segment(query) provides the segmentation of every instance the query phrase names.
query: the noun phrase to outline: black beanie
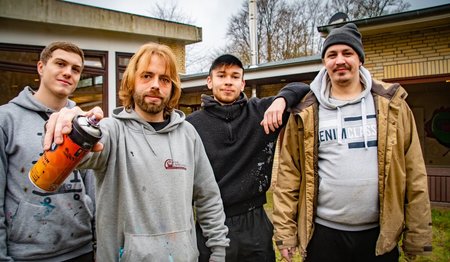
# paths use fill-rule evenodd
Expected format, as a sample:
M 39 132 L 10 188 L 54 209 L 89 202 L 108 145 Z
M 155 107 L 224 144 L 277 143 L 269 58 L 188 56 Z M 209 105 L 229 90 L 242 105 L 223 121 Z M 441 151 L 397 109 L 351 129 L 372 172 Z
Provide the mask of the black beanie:
M 325 53 L 328 48 L 333 45 L 338 44 L 343 44 L 347 45 L 351 47 L 355 50 L 359 57 L 362 63 L 364 63 L 365 56 L 364 49 L 362 44 L 361 35 L 356 25 L 352 23 L 348 23 L 341 27 L 332 29 L 331 31 L 325 40 L 323 45 L 321 57 L 324 58 Z

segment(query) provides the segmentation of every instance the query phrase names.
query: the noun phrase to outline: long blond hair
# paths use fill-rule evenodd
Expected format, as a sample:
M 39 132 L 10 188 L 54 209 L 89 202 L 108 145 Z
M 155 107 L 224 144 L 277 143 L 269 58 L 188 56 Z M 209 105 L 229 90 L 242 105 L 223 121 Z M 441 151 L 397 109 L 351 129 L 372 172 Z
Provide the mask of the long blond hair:
M 168 103 L 164 109 L 164 117 L 168 116 L 178 104 L 179 99 L 181 95 L 181 84 L 177 69 L 175 55 L 169 47 L 165 45 L 154 43 L 147 43 L 140 47 L 138 51 L 133 55 L 127 67 L 123 76 L 119 92 L 119 97 L 124 107 L 128 110 L 134 108 L 135 102 L 133 97 L 135 86 L 135 79 L 141 59 L 147 66 L 150 61 L 152 55 L 158 55 L 165 63 L 166 67 L 164 72 L 168 72 L 172 85 L 171 95 Z

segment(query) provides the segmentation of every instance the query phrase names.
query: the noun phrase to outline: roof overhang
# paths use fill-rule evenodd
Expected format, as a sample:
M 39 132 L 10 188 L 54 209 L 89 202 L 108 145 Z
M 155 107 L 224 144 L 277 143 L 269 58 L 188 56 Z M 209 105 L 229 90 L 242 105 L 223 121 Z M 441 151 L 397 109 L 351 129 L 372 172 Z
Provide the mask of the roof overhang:
M 148 36 L 154 38 L 159 38 L 170 39 L 188 44 L 196 43 L 202 41 L 202 29 L 195 26 L 143 16 L 74 3 L 57 0 L 41 0 L 37 1 L 19 0 L 2 0 L 0 3 L 0 18 L 3 18 L 34 23 L 41 23 L 52 24 L 60 26 L 84 28 L 90 30 L 100 30 L 113 32 Z
M 271 84 L 284 83 L 309 80 L 313 79 L 317 73 L 322 67 L 322 62 L 320 56 L 317 55 L 311 56 L 286 60 L 279 62 L 272 62 L 246 68 L 244 77 L 246 82 L 246 86 L 250 86 L 264 84 L 266 85 Z M 195 91 L 204 90 L 206 87 L 206 79 L 209 73 L 206 72 L 198 74 L 184 75 L 181 76 L 182 88 L 185 91 Z

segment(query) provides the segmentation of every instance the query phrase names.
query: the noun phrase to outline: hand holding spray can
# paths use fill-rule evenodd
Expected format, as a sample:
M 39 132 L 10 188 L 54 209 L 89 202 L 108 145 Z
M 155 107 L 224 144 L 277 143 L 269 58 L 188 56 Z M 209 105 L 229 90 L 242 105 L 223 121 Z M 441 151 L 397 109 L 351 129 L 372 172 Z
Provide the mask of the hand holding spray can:
M 80 116 L 76 116 L 72 122 L 72 130 L 70 133 L 63 136 L 63 143 L 52 148 L 44 153 L 34 165 L 29 172 L 29 179 L 34 185 L 43 190 L 51 192 L 57 190 L 58 188 L 72 172 L 83 158 L 101 138 L 102 134 L 95 116 L 90 117 Z

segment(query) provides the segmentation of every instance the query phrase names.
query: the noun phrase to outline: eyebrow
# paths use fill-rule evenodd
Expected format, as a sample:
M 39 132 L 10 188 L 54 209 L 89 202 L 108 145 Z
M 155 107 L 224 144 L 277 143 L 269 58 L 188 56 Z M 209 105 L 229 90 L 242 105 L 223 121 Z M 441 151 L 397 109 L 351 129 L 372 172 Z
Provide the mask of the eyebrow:
M 64 59 L 57 57 L 53 60 L 56 62 L 63 62 L 67 64 L 71 64 L 72 63 L 70 63 Z M 74 64 L 72 64 L 72 67 L 78 68 L 81 69 L 82 67 L 82 65 Z
M 240 72 L 234 71 L 230 73 L 233 75 L 242 75 L 242 73 Z M 219 70 L 217 71 L 215 72 L 217 73 L 226 73 L 226 70 Z
M 142 71 L 140 74 L 140 75 L 145 74 L 150 74 L 155 75 L 155 73 L 151 71 Z M 162 74 L 159 76 L 164 77 L 166 77 L 170 79 L 170 76 L 166 74 Z

